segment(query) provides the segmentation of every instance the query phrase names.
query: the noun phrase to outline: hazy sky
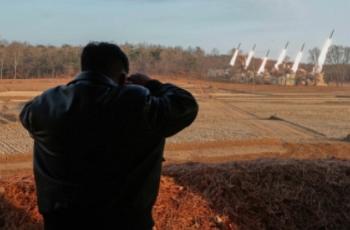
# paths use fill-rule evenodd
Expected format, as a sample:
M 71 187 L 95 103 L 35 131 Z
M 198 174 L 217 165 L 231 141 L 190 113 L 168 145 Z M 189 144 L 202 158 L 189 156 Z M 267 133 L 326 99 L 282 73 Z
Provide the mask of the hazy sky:
M 118 43 L 130 42 L 134 43 L 139 42 L 153 43 L 173 46 L 178 45 L 185 47 L 190 46 L 200 46 L 209 51 L 214 48 L 218 48 L 222 53 L 226 53 L 242 41 L 242 50 L 247 51 L 255 42 L 257 45 L 257 55 L 262 56 L 269 47 L 271 51 L 271 56 L 276 56 L 287 40 L 291 42 L 288 54 L 293 57 L 304 41 L 307 49 L 317 46 L 321 46 L 332 29 L 336 29 L 334 39 L 336 44 L 350 45 L 350 31 L 349 27 L 350 11 L 350 0 L 171 0 L 26 0 L 0 0 L 0 35 L 2 39 L 26 41 L 37 44 L 84 44 L 89 41 L 94 40 L 114 41 Z

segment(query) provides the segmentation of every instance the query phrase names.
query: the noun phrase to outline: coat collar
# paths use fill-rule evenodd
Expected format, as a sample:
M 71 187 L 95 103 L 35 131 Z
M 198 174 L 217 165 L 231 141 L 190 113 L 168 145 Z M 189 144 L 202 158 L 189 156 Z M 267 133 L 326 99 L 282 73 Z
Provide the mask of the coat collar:
M 97 72 L 88 71 L 84 71 L 80 73 L 72 80 L 72 81 L 68 83 L 68 85 L 81 81 L 89 81 L 96 82 L 113 86 L 117 86 L 117 83 L 116 83 L 111 79 L 105 75 Z

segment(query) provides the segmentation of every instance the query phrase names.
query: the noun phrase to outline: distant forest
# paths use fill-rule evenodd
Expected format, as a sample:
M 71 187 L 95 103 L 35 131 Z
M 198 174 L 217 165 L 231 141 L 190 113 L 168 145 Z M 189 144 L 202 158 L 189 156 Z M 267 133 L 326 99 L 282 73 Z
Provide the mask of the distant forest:
M 13 41 L 9 42 L 2 40 L 0 42 L 0 79 L 46 78 L 71 77 L 79 72 L 80 64 L 80 53 L 83 46 L 78 46 L 64 45 L 60 46 L 42 45 L 34 45 L 27 43 Z M 179 47 L 169 47 L 157 45 L 141 44 L 126 44 L 120 45 L 129 57 L 131 65 L 131 73 L 136 71 L 162 75 L 188 75 L 194 77 L 206 77 L 209 69 L 225 69 L 229 68 L 228 62 L 229 62 L 232 54 L 220 54 L 215 48 L 212 52 L 207 53 L 199 47 L 190 47 L 186 49 Z M 350 81 L 350 47 L 337 46 L 333 45 L 328 54 L 325 68 L 326 76 L 329 81 Z M 308 51 L 308 58 L 309 64 L 303 64 L 302 67 L 308 69 L 312 68 L 312 64 L 316 61 L 320 51 L 317 47 Z M 258 69 L 257 65 L 260 63 L 260 59 L 254 59 L 251 68 Z M 290 57 L 288 61 L 293 61 Z

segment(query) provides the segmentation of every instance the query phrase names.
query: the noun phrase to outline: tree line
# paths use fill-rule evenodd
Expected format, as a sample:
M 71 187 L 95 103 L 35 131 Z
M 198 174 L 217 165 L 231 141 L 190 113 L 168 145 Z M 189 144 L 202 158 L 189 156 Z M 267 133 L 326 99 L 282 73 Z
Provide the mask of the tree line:
M 73 76 L 79 72 L 80 68 L 80 54 L 83 46 L 61 45 L 63 46 L 41 45 L 34 45 L 24 42 L 12 42 L 0 41 L 0 79 L 47 78 L 51 78 Z M 204 50 L 199 47 L 190 47 L 186 49 L 179 47 L 167 47 L 158 45 L 140 44 L 126 44 L 120 45 L 122 49 L 128 55 L 130 62 L 130 66 L 131 72 L 145 72 L 153 74 L 179 74 L 204 75 L 209 68 L 225 68 L 230 55 L 206 54 Z
M 0 42 L 0 79 L 46 78 L 71 77 L 78 73 L 80 69 L 80 54 L 83 46 L 62 45 L 60 46 L 44 45 L 33 45 L 29 43 L 13 41 L 9 42 L 2 40 Z M 229 68 L 228 63 L 231 57 L 232 53 L 226 54 L 220 54 L 215 48 L 212 52 L 206 53 L 201 47 L 170 47 L 158 45 L 142 44 L 132 44 L 126 43 L 120 45 L 129 58 L 131 71 L 146 72 L 151 74 L 170 75 L 187 75 L 199 77 L 205 77 L 210 69 L 225 69 Z M 328 54 L 325 69 L 326 75 L 331 76 L 329 80 L 335 80 L 350 81 L 350 47 L 336 46 L 332 46 Z M 309 63 L 315 62 L 320 52 L 318 48 L 309 50 Z M 259 59 L 254 59 L 253 64 L 259 62 Z

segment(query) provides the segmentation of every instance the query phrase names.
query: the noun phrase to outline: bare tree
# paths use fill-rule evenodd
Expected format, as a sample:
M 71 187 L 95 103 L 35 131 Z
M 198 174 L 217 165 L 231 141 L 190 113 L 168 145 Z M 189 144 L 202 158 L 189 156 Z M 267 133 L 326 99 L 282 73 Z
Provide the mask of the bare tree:
M 320 52 L 321 52 L 319 48 L 316 47 L 310 50 L 309 51 L 309 60 L 312 64 L 316 65 L 318 60 L 318 58 L 320 54 Z
M 4 65 L 4 59 L 5 57 L 4 50 L 1 50 L 1 55 L 0 59 L 1 57 L 0 63 L 1 61 L 0 68 L 0 79 L 3 79 L 3 75 Z
M 17 79 L 18 75 L 18 69 L 20 61 L 20 56 L 22 53 L 21 51 L 25 45 L 26 44 L 24 44 L 17 42 L 12 42 L 7 48 L 11 54 L 11 55 L 13 59 L 13 75 L 14 79 Z
M 210 53 L 210 55 L 215 56 L 219 56 L 220 55 L 220 51 L 216 48 L 213 48 Z
M 330 47 L 330 48 L 327 55 L 326 63 L 330 65 L 333 65 L 333 71 L 329 74 L 333 76 L 335 76 L 336 83 L 338 86 L 340 82 L 341 85 L 343 85 L 345 78 L 346 72 L 346 65 L 349 61 L 350 57 L 349 52 L 349 48 L 341 46 L 335 45 L 334 45 Z
M 344 57 L 344 63 L 346 64 L 350 64 L 350 47 L 344 47 L 344 51 L 342 52 L 344 52 L 343 57 L 344 55 L 343 59 Z
M 18 54 L 15 50 L 14 57 L 14 79 L 17 79 L 17 73 L 18 59 Z
M 333 46 L 335 45 L 331 46 L 329 50 L 327 55 L 326 62 L 328 64 L 339 64 L 342 57 L 340 56 L 342 56 L 341 52 L 341 50 L 342 52 L 341 47 L 337 46 Z

